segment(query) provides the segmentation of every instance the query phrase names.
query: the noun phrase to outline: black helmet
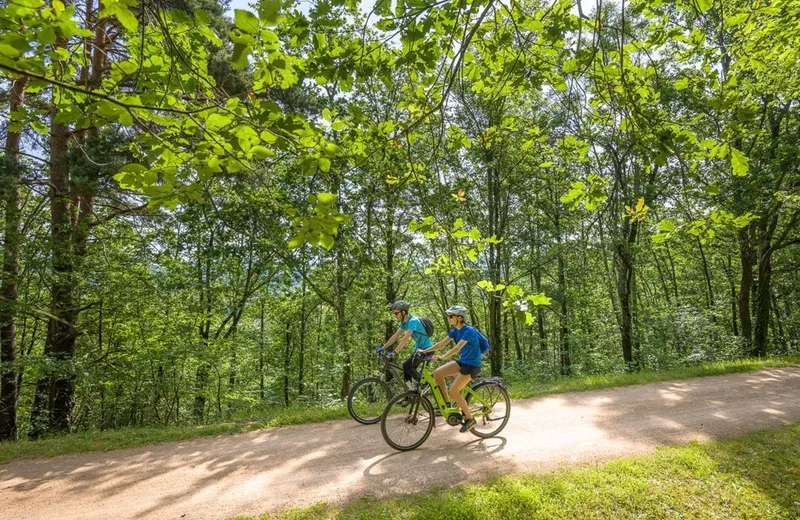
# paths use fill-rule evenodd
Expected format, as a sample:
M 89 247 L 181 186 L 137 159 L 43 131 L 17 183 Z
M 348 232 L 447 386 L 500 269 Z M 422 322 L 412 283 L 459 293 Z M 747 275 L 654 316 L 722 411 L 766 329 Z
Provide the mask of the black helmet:
M 394 311 L 398 310 L 401 311 L 405 311 L 407 312 L 410 308 L 411 304 L 409 302 L 402 300 L 396 302 L 392 305 L 390 310 Z

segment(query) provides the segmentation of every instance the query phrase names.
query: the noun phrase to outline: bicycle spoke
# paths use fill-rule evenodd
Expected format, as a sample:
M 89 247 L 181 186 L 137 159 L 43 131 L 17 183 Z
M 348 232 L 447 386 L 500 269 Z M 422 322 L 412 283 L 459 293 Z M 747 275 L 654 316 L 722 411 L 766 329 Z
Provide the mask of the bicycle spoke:
M 428 436 L 433 426 L 428 400 L 411 391 L 394 397 L 390 402 L 385 411 L 381 421 L 382 433 L 385 439 L 393 448 L 401 450 L 412 449 L 422 443 Z
M 476 425 L 471 431 L 479 437 L 490 437 L 499 433 L 505 426 L 509 418 L 510 406 L 510 400 L 504 388 L 496 384 L 485 384 L 473 390 L 474 394 L 469 394 L 467 398 L 470 402 L 470 409 L 476 420 Z

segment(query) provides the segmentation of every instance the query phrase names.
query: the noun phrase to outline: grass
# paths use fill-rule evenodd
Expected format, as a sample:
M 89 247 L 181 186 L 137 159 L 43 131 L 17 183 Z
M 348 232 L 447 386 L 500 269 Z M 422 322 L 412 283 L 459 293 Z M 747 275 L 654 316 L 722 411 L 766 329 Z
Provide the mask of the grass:
M 349 417 L 345 405 L 327 408 L 296 407 L 276 412 L 265 418 L 249 421 L 232 422 L 193 427 L 147 428 L 129 428 L 110 431 L 90 431 L 64 436 L 58 436 L 36 441 L 0 442 L 0 464 L 21 458 L 44 457 L 91 451 L 102 451 L 209 436 L 240 433 L 260 429 L 297 424 L 312 423 Z M 778 358 L 755 359 L 710 363 L 655 372 L 649 371 L 563 379 L 539 384 L 526 381 L 512 381 L 509 390 L 512 398 L 517 399 L 560 393 L 583 391 L 638 384 L 790 366 L 800 364 L 800 356 Z
M 567 519 L 800 519 L 800 424 L 778 430 L 753 434 L 737 440 L 658 449 L 654 455 L 615 461 L 598 467 L 588 466 L 541 476 L 529 475 L 496 478 L 484 483 L 383 501 L 361 500 L 341 508 L 320 504 L 304 509 L 288 511 L 274 516 L 262 516 L 258 520 L 364 519 L 449 520 L 455 518 L 464 520 Z M 238 520 L 254 520 L 241 516 Z

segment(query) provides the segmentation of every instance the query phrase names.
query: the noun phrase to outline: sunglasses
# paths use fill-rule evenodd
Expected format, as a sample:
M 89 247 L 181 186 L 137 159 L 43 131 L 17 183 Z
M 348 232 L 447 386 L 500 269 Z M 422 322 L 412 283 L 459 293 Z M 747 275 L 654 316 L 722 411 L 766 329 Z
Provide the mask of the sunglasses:
M 459 316 L 454 314 L 449 314 L 448 316 L 448 320 L 449 318 L 453 318 L 457 316 Z

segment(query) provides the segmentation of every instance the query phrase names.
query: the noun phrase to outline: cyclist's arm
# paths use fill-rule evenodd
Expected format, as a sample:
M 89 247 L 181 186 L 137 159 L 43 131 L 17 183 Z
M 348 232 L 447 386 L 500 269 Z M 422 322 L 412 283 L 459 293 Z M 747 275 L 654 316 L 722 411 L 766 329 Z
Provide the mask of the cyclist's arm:
M 443 355 L 438 357 L 441 359 L 444 359 L 449 357 L 454 356 L 460 352 L 464 345 L 466 345 L 467 341 L 466 339 L 461 339 L 455 347 Z
M 421 352 L 426 353 L 434 352 L 439 349 L 448 344 L 453 339 L 448 336 L 438 342 L 427 349 L 422 350 Z
M 395 342 L 400 335 L 402 331 L 402 329 L 398 328 L 396 332 L 388 339 L 382 347 L 384 351 L 385 350 Z
M 407 330 L 406 332 L 405 330 L 405 335 L 403 336 L 394 352 L 395 355 L 399 353 L 402 350 L 409 340 L 413 332 L 412 330 Z M 398 329 L 399 333 L 400 329 Z

